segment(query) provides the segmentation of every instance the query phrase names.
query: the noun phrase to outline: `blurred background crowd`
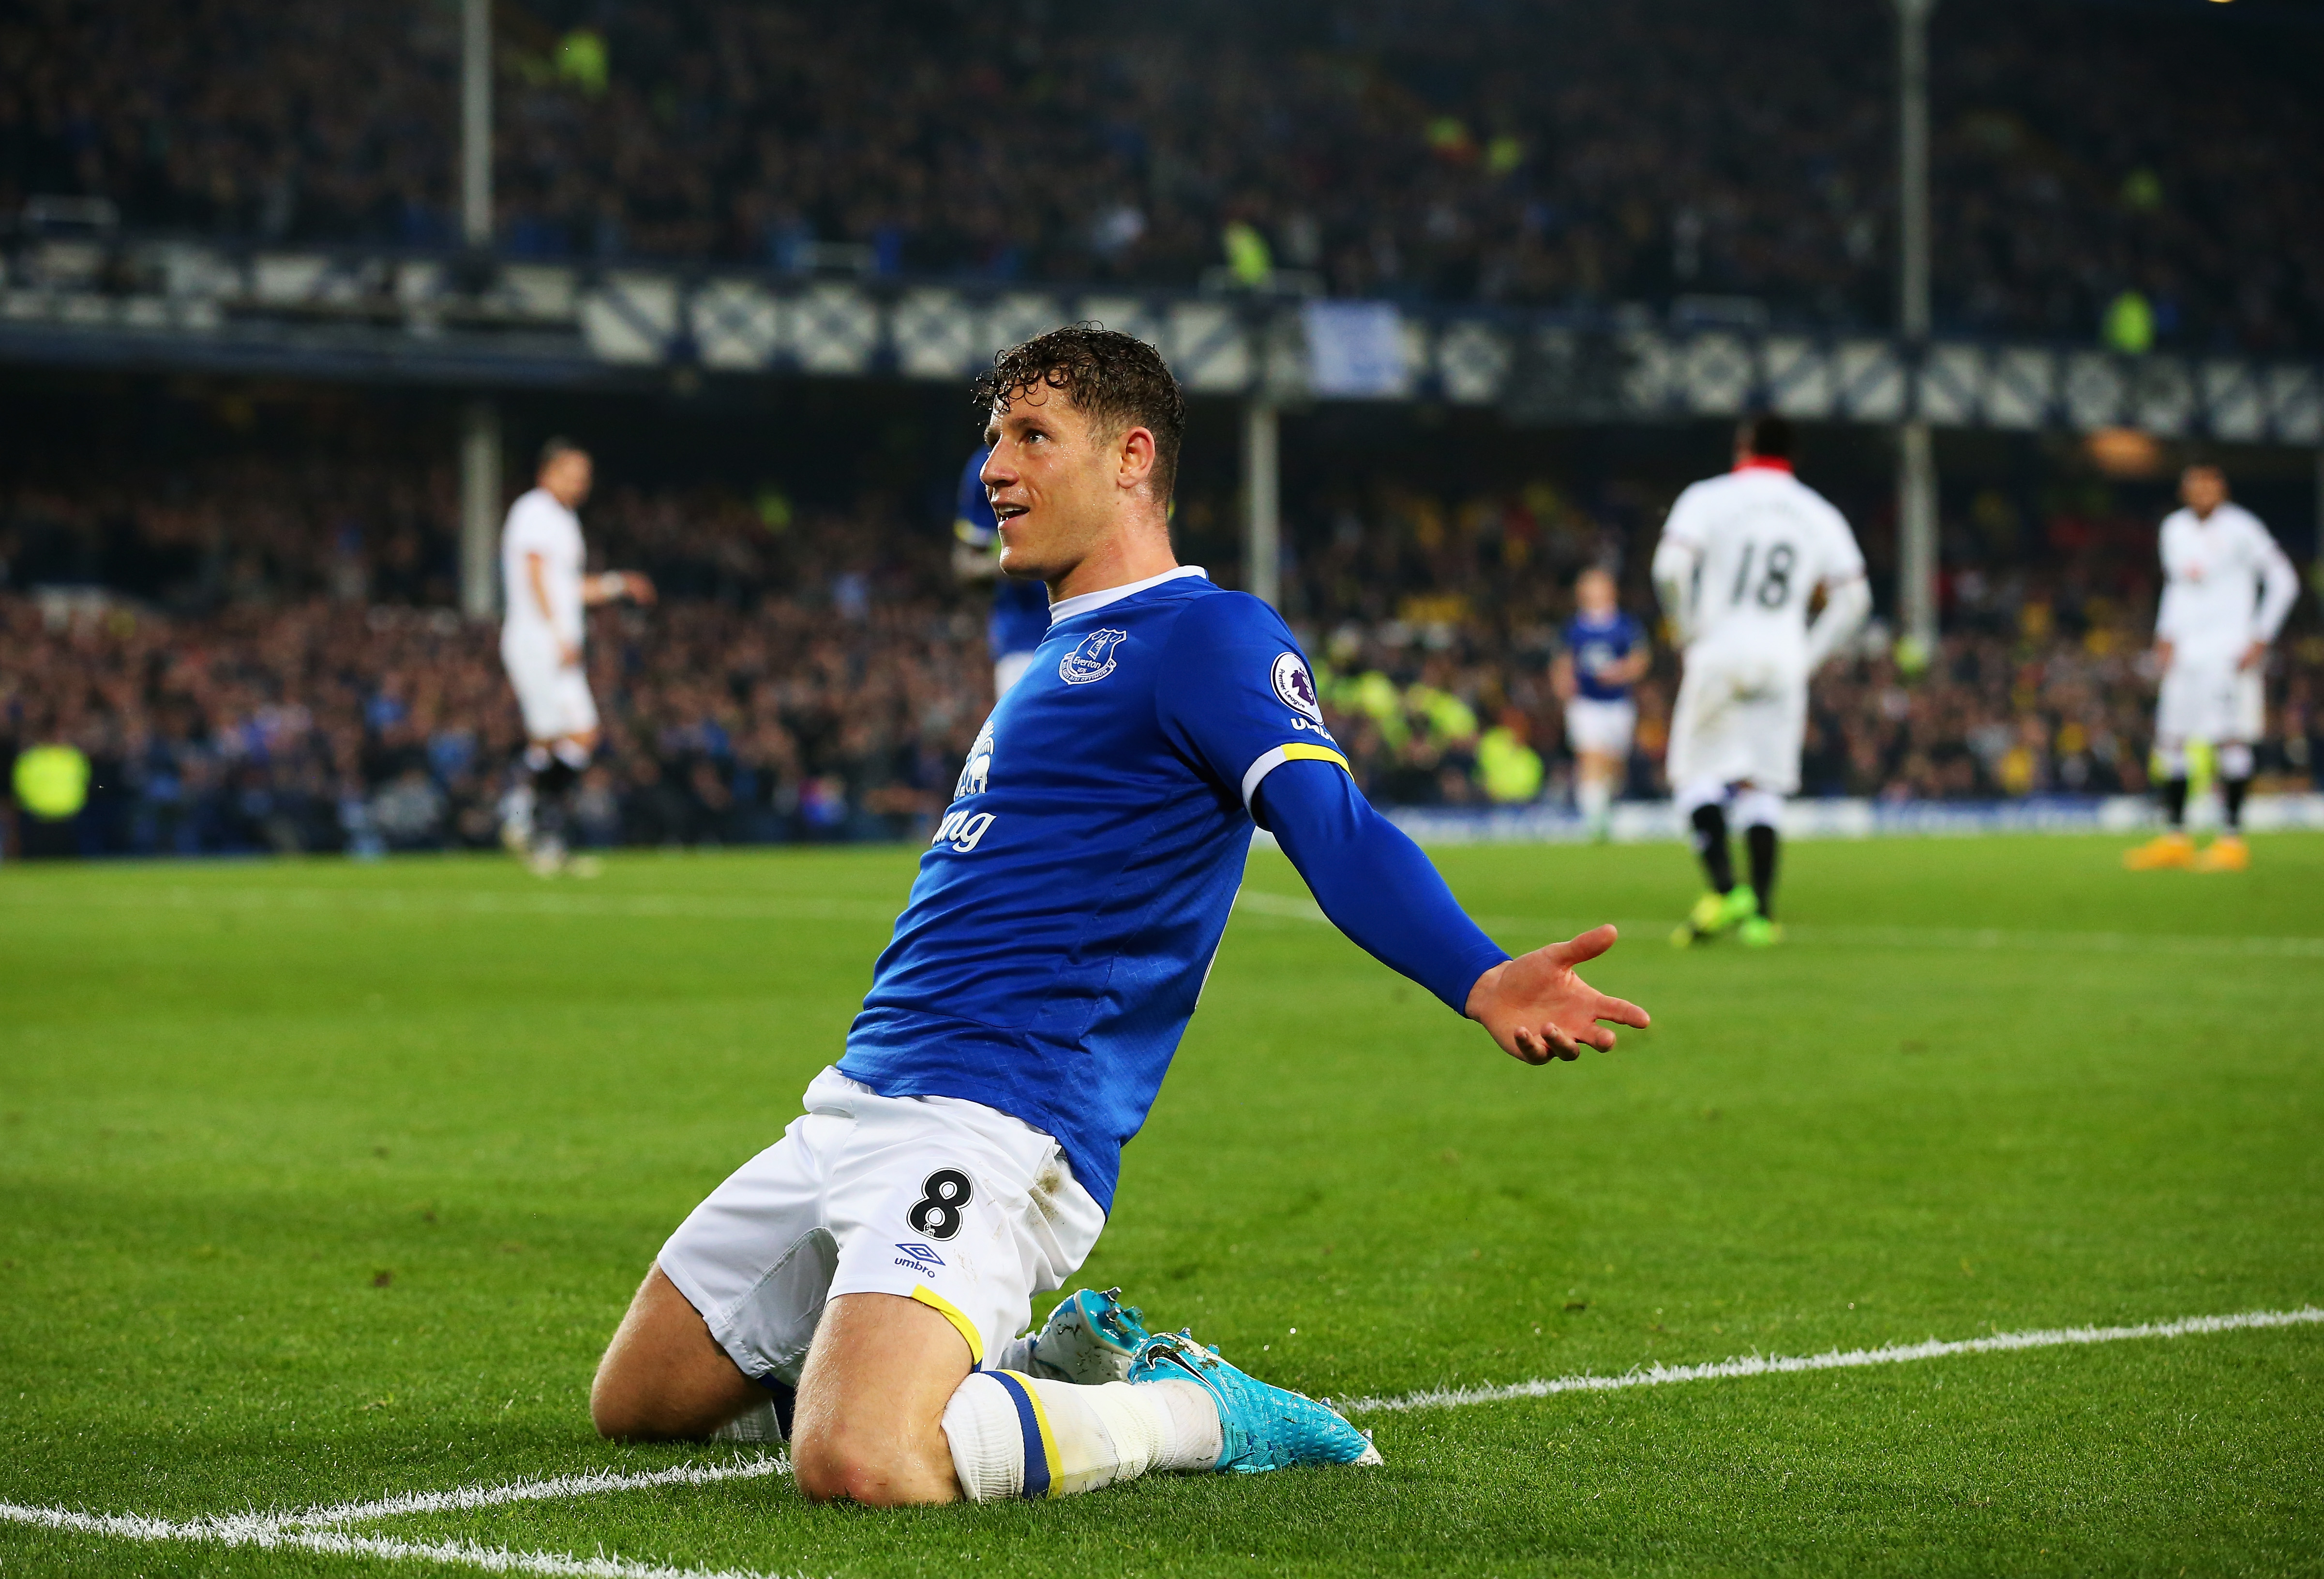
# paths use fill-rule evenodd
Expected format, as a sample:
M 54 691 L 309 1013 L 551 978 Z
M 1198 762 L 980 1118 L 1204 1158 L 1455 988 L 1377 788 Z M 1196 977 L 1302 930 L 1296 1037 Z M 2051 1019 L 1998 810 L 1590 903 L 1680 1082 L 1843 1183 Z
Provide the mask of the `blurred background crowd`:
M 696 258 L 783 269 L 1286 288 L 1348 295 L 1664 310 L 1822 325 L 1886 325 L 1894 294 L 1893 20 L 1872 0 L 1667 0 L 1616 7 L 1573 0 L 1292 0 L 1262 7 L 1193 0 L 1167 11 L 1047 1 L 869 0 L 840 8 L 773 0 L 501 0 L 497 186 L 502 249 L 515 256 Z M 1945 0 L 1934 18 L 1936 312 L 1940 328 L 2278 353 L 2324 347 L 2324 224 L 2310 175 L 2324 131 L 2324 54 L 2305 15 L 2241 26 L 2154 6 Z M 29 0 L 0 7 L 0 215 L 42 195 L 103 198 L 132 231 L 444 247 L 452 244 L 456 5 L 270 5 L 253 0 Z
M 1893 14 L 1878 1 L 1286 0 L 1268 6 L 948 0 L 495 0 L 495 251 L 503 257 L 664 261 L 903 279 L 1039 280 L 1552 307 L 1582 317 L 1884 329 L 1896 294 Z M 41 791 L 87 793 L 72 817 L 0 821 L 57 851 L 387 850 L 491 844 L 519 729 L 491 631 L 456 616 L 455 398 L 384 378 L 290 382 L 212 372 L 0 367 L 0 769 L 34 752 Z M 597 616 L 589 659 L 608 741 L 582 797 L 585 839 L 656 844 L 908 837 L 940 808 L 991 695 L 981 593 L 950 578 L 947 500 L 972 431 L 954 390 L 773 380 L 501 393 L 512 458 L 561 427 L 601 451 L 604 488 L 584 514 L 596 561 L 650 572 L 664 602 Z M 2324 24 L 2311 6 L 1944 0 L 1932 23 L 1938 331 L 2291 356 L 2324 353 L 2324 219 L 2311 174 L 2324 131 Z M 1548 675 L 1580 569 L 1613 568 L 1632 612 L 1652 619 L 1645 567 L 1669 499 L 1725 454 L 1712 426 L 1556 427 L 1420 404 L 1286 414 L 1283 598 L 1368 792 L 1399 804 L 1563 804 L 1572 767 Z M 0 223 L 318 245 L 454 248 L 458 4 L 0 0 Z M 1908 670 L 1877 627 L 1817 687 L 1804 771 L 1808 794 L 1922 800 L 2137 792 L 2146 778 L 2155 540 L 2176 450 L 2105 458 L 2067 435 L 1943 435 L 1942 641 Z M 1176 519 L 1182 557 L 1240 583 L 1233 412 L 1196 401 Z M 1856 522 L 1883 601 L 1895 583 L 1894 451 L 1869 428 L 1812 434 L 1805 474 Z M 2312 781 L 2324 707 L 2324 646 L 2309 598 L 2274 654 L 2264 771 L 2278 788 Z M 2226 458 L 2296 558 L 2316 558 L 2314 457 L 2252 446 Z M 1657 649 L 1627 789 L 1657 795 L 1676 661 Z
M 442 606 L 451 573 L 449 476 L 416 468 L 266 466 L 234 460 L 172 474 L 26 475 L 1 495 L 0 752 L 69 744 L 89 763 L 88 805 L 69 822 L 23 821 L 30 853 L 391 850 L 492 846 L 521 730 L 491 627 L 469 625 Z M 991 698 L 981 592 L 951 584 L 945 525 L 869 491 L 850 509 L 807 507 L 774 490 L 613 485 L 585 510 L 595 563 L 648 570 L 666 593 L 659 608 L 597 612 L 587 660 L 608 730 L 579 803 L 586 842 L 664 845 L 925 837 Z M 1329 489 L 1294 511 L 1284 601 L 1313 656 L 1335 730 L 1377 801 L 1423 805 L 1565 804 L 1572 769 L 1548 674 L 1577 570 L 1596 562 L 1618 567 L 1629 607 L 1652 620 L 1643 574 L 1665 498 L 1639 486 L 1568 491 L 1538 480 L 1501 491 L 1445 495 L 1406 483 Z M 2144 786 L 2153 690 L 2153 521 L 2092 486 L 2057 491 L 2030 529 L 1998 491 L 1978 494 L 1949 536 L 1946 638 L 1925 672 L 1902 672 L 1877 630 L 1817 686 L 1803 785 L 1806 794 L 1953 800 L 2136 792 Z M 2305 787 L 2324 758 L 2324 640 L 2306 611 L 2278 647 L 2264 767 L 2274 788 Z M 1676 660 L 1658 646 L 1627 790 L 1658 796 Z

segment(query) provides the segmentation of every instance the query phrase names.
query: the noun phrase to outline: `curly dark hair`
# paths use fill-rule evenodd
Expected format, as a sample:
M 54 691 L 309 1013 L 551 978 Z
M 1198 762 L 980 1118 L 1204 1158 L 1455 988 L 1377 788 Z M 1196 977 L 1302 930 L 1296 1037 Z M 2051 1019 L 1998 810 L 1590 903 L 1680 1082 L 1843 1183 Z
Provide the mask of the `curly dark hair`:
M 1143 426 L 1155 436 L 1152 485 L 1157 500 L 1167 507 L 1172 498 L 1185 420 L 1184 394 L 1159 353 L 1145 341 L 1086 321 L 1048 331 L 996 354 L 993 366 L 977 378 L 972 389 L 979 405 L 1000 413 L 1038 387 L 1058 390 L 1102 432 L 1115 435 Z

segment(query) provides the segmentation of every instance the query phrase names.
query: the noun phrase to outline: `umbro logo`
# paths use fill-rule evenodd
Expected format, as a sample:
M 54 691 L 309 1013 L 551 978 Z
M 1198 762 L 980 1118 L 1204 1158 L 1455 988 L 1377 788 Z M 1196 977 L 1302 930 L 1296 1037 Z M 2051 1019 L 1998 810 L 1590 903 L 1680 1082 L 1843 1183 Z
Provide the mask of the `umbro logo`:
M 939 1267 L 945 1264 L 933 1247 L 922 1243 L 898 1244 L 896 1247 L 909 1258 Z

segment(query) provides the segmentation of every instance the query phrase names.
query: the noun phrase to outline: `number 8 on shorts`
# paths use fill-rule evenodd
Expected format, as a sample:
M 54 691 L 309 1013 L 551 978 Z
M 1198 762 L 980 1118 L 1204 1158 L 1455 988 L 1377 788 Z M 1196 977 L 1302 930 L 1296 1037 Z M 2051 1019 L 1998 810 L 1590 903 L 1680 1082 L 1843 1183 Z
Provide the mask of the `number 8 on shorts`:
M 949 1241 L 958 1233 L 962 1223 L 962 1212 L 973 1200 L 973 1186 L 969 1178 L 959 1170 L 948 1168 L 934 1171 L 923 1182 L 921 1198 L 908 1209 L 908 1221 L 915 1231 L 939 1241 Z

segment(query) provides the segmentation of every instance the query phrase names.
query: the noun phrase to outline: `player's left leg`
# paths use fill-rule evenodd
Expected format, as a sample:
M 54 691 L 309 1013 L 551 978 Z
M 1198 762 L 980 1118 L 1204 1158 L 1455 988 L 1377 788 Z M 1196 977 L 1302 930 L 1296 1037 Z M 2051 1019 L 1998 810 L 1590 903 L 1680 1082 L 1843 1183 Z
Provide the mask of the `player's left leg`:
M 2193 859 L 2193 870 L 2207 872 L 2246 871 L 2250 863 L 2249 849 L 2242 836 L 2243 812 L 2255 768 L 2254 751 L 2248 741 L 2228 741 L 2218 746 L 2216 754 L 2225 822 L 2224 831 Z
M 1727 803 L 1729 792 L 1726 784 L 1705 781 L 1681 786 L 1674 796 L 1676 808 L 1692 830 L 1696 853 L 1711 886 L 1672 936 L 1673 946 L 1684 947 L 1715 938 L 1757 910 L 1752 891 L 1736 884 L 1729 839 Z
M 1635 730 L 1636 711 L 1634 702 L 1576 698 L 1566 706 L 1567 735 L 1576 755 L 1576 803 L 1592 837 L 1602 841 L 1609 836 L 1611 805 L 1622 781 Z
M 798 1486 L 813 1501 L 844 1498 L 878 1506 L 1059 1496 L 1086 1491 L 1157 1470 L 1199 1471 L 1219 1467 L 1226 1439 L 1218 1404 L 1195 1381 L 1168 1375 L 1084 1386 L 1008 1370 L 970 1369 L 970 1347 L 954 1321 L 922 1300 L 890 1294 L 857 1293 L 835 1297 L 825 1309 L 801 1382 L 792 1459 Z
M 573 800 L 582 776 L 593 757 L 598 732 L 593 728 L 563 735 L 527 751 L 528 765 L 534 761 L 534 748 L 548 758 L 532 775 L 531 836 L 527 846 L 529 863 L 537 875 L 554 876 L 576 869 L 570 853 Z

